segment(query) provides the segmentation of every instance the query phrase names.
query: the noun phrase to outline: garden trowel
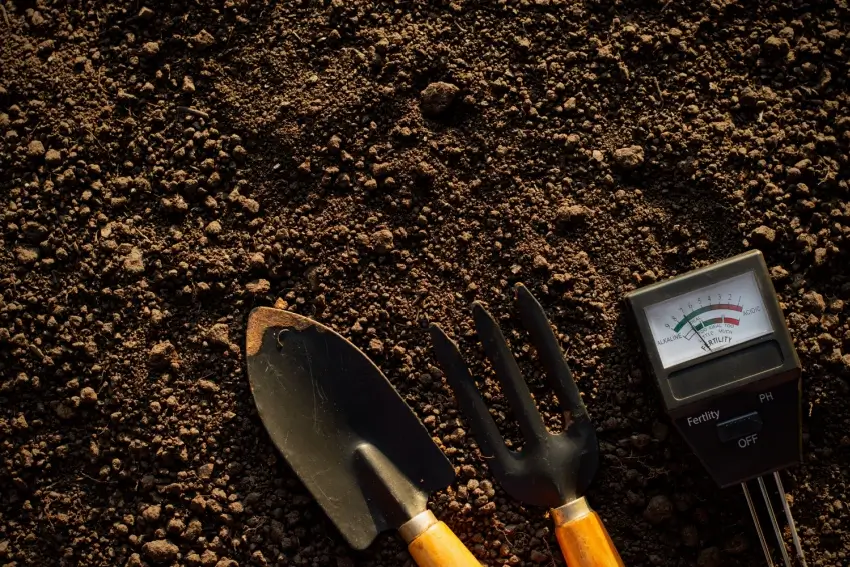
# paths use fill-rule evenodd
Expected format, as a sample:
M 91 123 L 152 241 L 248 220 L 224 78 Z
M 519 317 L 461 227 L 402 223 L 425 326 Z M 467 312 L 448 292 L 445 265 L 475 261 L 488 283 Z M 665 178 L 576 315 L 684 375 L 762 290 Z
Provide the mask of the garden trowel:
M 381 531 L 397 529 L 419 567 L 481 567 L 476 559 L 444 522 L 438 520 L 427 507 L 428 495 L 453 483 L 455 470 L 426 429 L 375 364 L 351 342 L 316 321 L 282 309 L 259 306 L 250 313 L 246 337 L 246 352 L 250 385 L 258 412 L 272 441 L 349 544 L 358 551 L 367 548 Z

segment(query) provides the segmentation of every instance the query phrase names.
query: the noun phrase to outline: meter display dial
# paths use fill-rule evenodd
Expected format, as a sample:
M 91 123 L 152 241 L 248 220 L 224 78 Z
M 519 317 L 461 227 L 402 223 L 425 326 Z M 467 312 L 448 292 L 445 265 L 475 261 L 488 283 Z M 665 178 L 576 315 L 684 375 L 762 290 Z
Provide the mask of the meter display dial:
M 736 345 L 774 332 L 753 272 L 741 274 L 646 307 L 645 312 L 654 343 L 664 368 L 668 368 Z

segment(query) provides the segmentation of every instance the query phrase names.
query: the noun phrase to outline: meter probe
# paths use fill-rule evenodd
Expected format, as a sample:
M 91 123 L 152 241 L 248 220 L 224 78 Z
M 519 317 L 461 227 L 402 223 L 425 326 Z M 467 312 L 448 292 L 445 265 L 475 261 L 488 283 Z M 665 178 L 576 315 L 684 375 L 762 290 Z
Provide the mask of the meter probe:
M 645 287 L 626 294 L 627 307 L 671 421 L 720 488 L 741 484 L 768 564 L 774 566 L 747 483 L 756 478 L 764 499 L 786 567 L 792 567 L 763 477 L 771 474 L 778 489 L 799 561 L 807 565 L 778 471 L 802 462 L 801 365 L 785 322 L 763 255 L 759 250 L 753 250 Z

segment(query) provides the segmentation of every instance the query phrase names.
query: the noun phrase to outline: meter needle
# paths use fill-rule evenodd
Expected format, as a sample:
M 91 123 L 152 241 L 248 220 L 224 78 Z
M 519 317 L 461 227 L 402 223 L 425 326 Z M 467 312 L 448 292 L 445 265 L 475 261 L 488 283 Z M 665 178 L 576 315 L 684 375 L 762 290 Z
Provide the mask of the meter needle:
M 694 332 L 700 339 L 709 351 L 711 351 L 712 350 L 708 344 L 692 323 L 690 319 L 687 319 L 687 321 L 690 326 Z

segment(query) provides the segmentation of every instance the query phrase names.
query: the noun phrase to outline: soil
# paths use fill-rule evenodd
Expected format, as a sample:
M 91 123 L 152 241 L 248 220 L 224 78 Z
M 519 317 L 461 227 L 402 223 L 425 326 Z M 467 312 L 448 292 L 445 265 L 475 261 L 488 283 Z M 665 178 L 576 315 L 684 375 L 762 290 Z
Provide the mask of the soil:
M 365 553 L 351 551 L 272 446 L 256 415 L 244 370 L 244 329 L 250 309 L 277 301 L 340 331 L 369 353 L 437 438 L 459 472 L 457 483 L 431 498 L 431 507 L 487 565 L 564 565 L 546 512 L 510 500 L 492 479 L 429 349 L 428 322 L 437 321 L 473 353 L 469 302 L 481 299 L 512 329 L 511 287 L 523 281 L 547 309 L 598 429 L 602 466 L 588 494 L 629 566 L 760 566 L 765 562 L 740 490 L 719 490 L 669 424 L 625 316 L 623 293 L 752 248 L 764 251 L 803 366 L 803 464 L 782 473 L 810 567 L 846 565 L 850 558 L 850 326 L 846 320 L 850 298 L 850 193 L 848 189 L 850 12 L 846 2 L 538 0 L 350 1 L 117 3 L 40 1 L 0 2 L 0 215 L 0 565 L 412 566 L 397 535 L 385 533 Z M 524 354 L 521 361 L 547 415 L 556 422 L 539 373 Z M 515 443 L 519 433 L 501 404 L 502 431 Z M 501 392 L 489 385 L 494 405 L 502 403 Z

